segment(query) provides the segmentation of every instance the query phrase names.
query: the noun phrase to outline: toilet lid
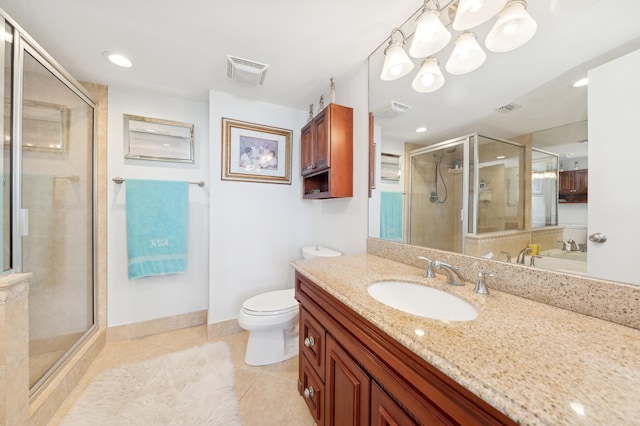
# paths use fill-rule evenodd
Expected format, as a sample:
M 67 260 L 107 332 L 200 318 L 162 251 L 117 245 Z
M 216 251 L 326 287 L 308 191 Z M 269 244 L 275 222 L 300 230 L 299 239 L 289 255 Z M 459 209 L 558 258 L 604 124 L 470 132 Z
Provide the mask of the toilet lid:
M 295 290 L 293 289 L 288 289 L 286 290 L 272 291 L 255 296 L 245 301 L 242 305 L 243 309 L 254 315 L 268 314 L 273 315 L 293 311 L 298 309 L 298 303 L 294 296 Z

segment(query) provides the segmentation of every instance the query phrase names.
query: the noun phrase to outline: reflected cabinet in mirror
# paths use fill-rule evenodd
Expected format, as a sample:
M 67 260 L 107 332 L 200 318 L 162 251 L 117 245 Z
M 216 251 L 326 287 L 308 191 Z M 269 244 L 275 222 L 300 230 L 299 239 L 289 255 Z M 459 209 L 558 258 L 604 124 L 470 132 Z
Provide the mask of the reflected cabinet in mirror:
M 433 55 L 434 60 L 412 56 L 409 48 L 415 35 L 416 20 L 425 8 L 435 10 L 441 5 L 430 0 L 405 21 L 396 23 L 406 38 L 405 52 L 414 70 L 399 78 L 382 72 L 389 39 L 382 41 L 369 58 L 369 110 L 374 115 L 373 139 L 377 149 L 375 180 L 369 206 L 369 237 L 528 265 L 534 267 L 640 285 L 640 278 L 629 261 L 629 254 L 640 237 L 635 219 L 640 203 L 629 191 L 640 181 L 640 171 L 631 164 L 637 155 L 635 122 L 640 114 L 640 108 L 629 93 L 640 93 L 636 76 L 640 73 L 640 29 L 631 16 L 640 16 L 640 2 L 622 0 L 623 15 L 604 1 L 566 2 L 544 0 L 527 3 L 527 11 L 539 26 L 533 37 L 518 49 L 497 53 L 485 47 L 485 40 L 495 22 L 489 21 L 472 29 L 487 58 L 479 68 L 467 73 L 448 72 L 445 65 L 453 53 L 454 42 Z M 398 158 L 397 179 L 380 179 L 387 173 L 381 152 L 388 158 Z M 438 76 L 438 87 L 428 93 L 420 89 L 429 75 Z M 444 21 L 454 40 L 459 35 Z

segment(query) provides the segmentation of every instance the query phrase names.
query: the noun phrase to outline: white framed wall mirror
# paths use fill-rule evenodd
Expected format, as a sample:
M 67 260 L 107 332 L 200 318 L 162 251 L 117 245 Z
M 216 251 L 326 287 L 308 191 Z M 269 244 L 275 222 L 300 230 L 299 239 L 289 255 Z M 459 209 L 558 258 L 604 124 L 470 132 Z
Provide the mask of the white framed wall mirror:
M 143 160 L 195 163 L 194 146 L 194 125 L 175 121 L 124 114 L 124 146 L 125 158 Z
M 632 275 L 611 275 L 619 266 L 589 268 L 607 245 L 589 241 L 588 235 L 603 231 L 592 228 L 592 218 L 609 207 L 615 196 L 610 192 L 604 206 L 597 196 L 600 177 L 604 172 L 614 175 L 620 171 L 612 159 L 637 155 L 632 139 L 624 136 L 607 141 L 609 151 L 594 155 L 594 135 L 616 119 L 603 113 L 595 116 L 597 99 L 606 98 L 591 95 L 593 86 L 571 87 L 574 82 L 592 73 L 597 77 L 599 67 L 640 50 L 640 29 L 630 16 L 640 14 L 640 3 L 625 0 L 613 10 L 605 1 L 563 2 L 542 0 L 528 3 L 528 13 L 538 22 L 538 32 L 528 43 L 514 51 L 501 53 L 487 52 L 487 60 L 479 69 L 464 75 L 450 75 L 443 69 L 445 84 L 433 93 L 419 93 L 411 88 L 415 72 L 394 81 L 381 81 L 380 76 L 387 41 L 383 41 L 369 59 L 369 110 L 375 113 L 374 141 L 381 151 L 403 153 L 473 133 L 514 141 L 526 146 L 526 164 L 515 185 L 514 176 L 507 180 L 505 199 L 507 205 L 514 200 L 526 200 L 525 224 L 522 230 L 506 230 L 507 235 L 519 234 L 512 244 L 504 247 L 513 257 L 530 244 L 541 243 L 543 252 L 557 251 L 583 258 L 583 270 L 575 270 L 549 257 L 549 262 L 537 260 L 536 266 L 574 274 L 581 274 L 633 284 L 640 284 Z M 557 203 L 560 171 L 588 169 L 588 203 Z M 381 238 L 379 231 L 382 187 L 376 181 L 369 208 L 369 237 Z M 420 9 L 404 23 L 398 23 L 409 36 Z M 482 42 L 493 23 L 489 22 L 474 29 Z M 563 243 L 572 240 L 587 251 L 562 250 Z M 402 112 L 389 113 L 390 106 L 399 103 L 408 107 Z M 506 257 L 497 246 L 492 251 L 496 260 L 506 261 Z M 438 59 L 442 65 L 453 48 L 449 45 Z M 406 229 L 402 242 L 428 246 L 428 242 L 417 244 L 408 240 Z M 480 182 L 470 183 L 472 190 L 480 192 Z M 640 110 L 622 99 L 620 103 L 635 108 L 636 117 Z M 428 127 L 427 133 L 415 133 L 418 127 Z M 405 183 L 403 198 L 409 197 L 409 187 Z M 482 256 L 486 251 L 467 252 L 467 254 Z M 595 24 L 603 29 L 596 34 L 592 30 Z M 417 72 L 421 59 L 413 59 Z M 408 163 L 404 161 L 405 179 L 408 174 Z M 407 212 L 405 208 L 403 227 L 407 226 Z M 592 176 L 592 170 L 601 170 L 597 177 Z M 462 211 L 461 219 L 473 213 Z M 631 68 L 640 66 L 631 60 Z M 618 198 L 630 200 L 622 193 Z M 619 6 L 626 10 L 622 17 Z M 602 230 L 610 224 L 598 225 Z M 636 229 L 630 223 L 627 230 Z

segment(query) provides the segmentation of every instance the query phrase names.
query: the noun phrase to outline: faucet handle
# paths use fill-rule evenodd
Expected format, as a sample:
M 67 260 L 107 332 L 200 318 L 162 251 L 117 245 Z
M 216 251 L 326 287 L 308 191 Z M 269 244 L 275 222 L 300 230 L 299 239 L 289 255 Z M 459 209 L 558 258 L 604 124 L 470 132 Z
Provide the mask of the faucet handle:
M 539 259 L 543 257 L 542 256 L 536 255 L 530 257 L 530 266 L 536 267 L 535 266 L 535 259 Z
M 510 253 L 505 251 L 500 251 L 500 253 L 505 254 L 507 258 L 506 261 L 507 263 L 511 263 L 511 257 L 512 257 Z
M 423 256 L 418 256 L 417 259 L 426 261 L 426 267 L 425 271 L 424 276 L 428 278 L 435 278 L 435 275 L 433 271 L 432 265 L 433 261 Z
M 485 294 L 485 295 L 489 294 L 489 291 L 486 286 L 485 281 L 485 277 L 492 277 L 496 275 L 492 273 L 480 271 L 478 274 L 478 278 L 477 278 L 475 287 L 474 288 L 474 292 L 481 294 Z

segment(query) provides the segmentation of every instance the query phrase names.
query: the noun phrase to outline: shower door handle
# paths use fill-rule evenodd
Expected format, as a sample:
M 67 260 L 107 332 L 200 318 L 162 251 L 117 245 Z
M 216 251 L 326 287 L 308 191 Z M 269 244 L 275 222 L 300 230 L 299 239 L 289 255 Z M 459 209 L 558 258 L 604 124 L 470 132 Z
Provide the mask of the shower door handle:
M 24 237 L 29 235 L 29 210 L 27 209 L 20 209 L 20 227 L 19 232 L 21 237 Z

